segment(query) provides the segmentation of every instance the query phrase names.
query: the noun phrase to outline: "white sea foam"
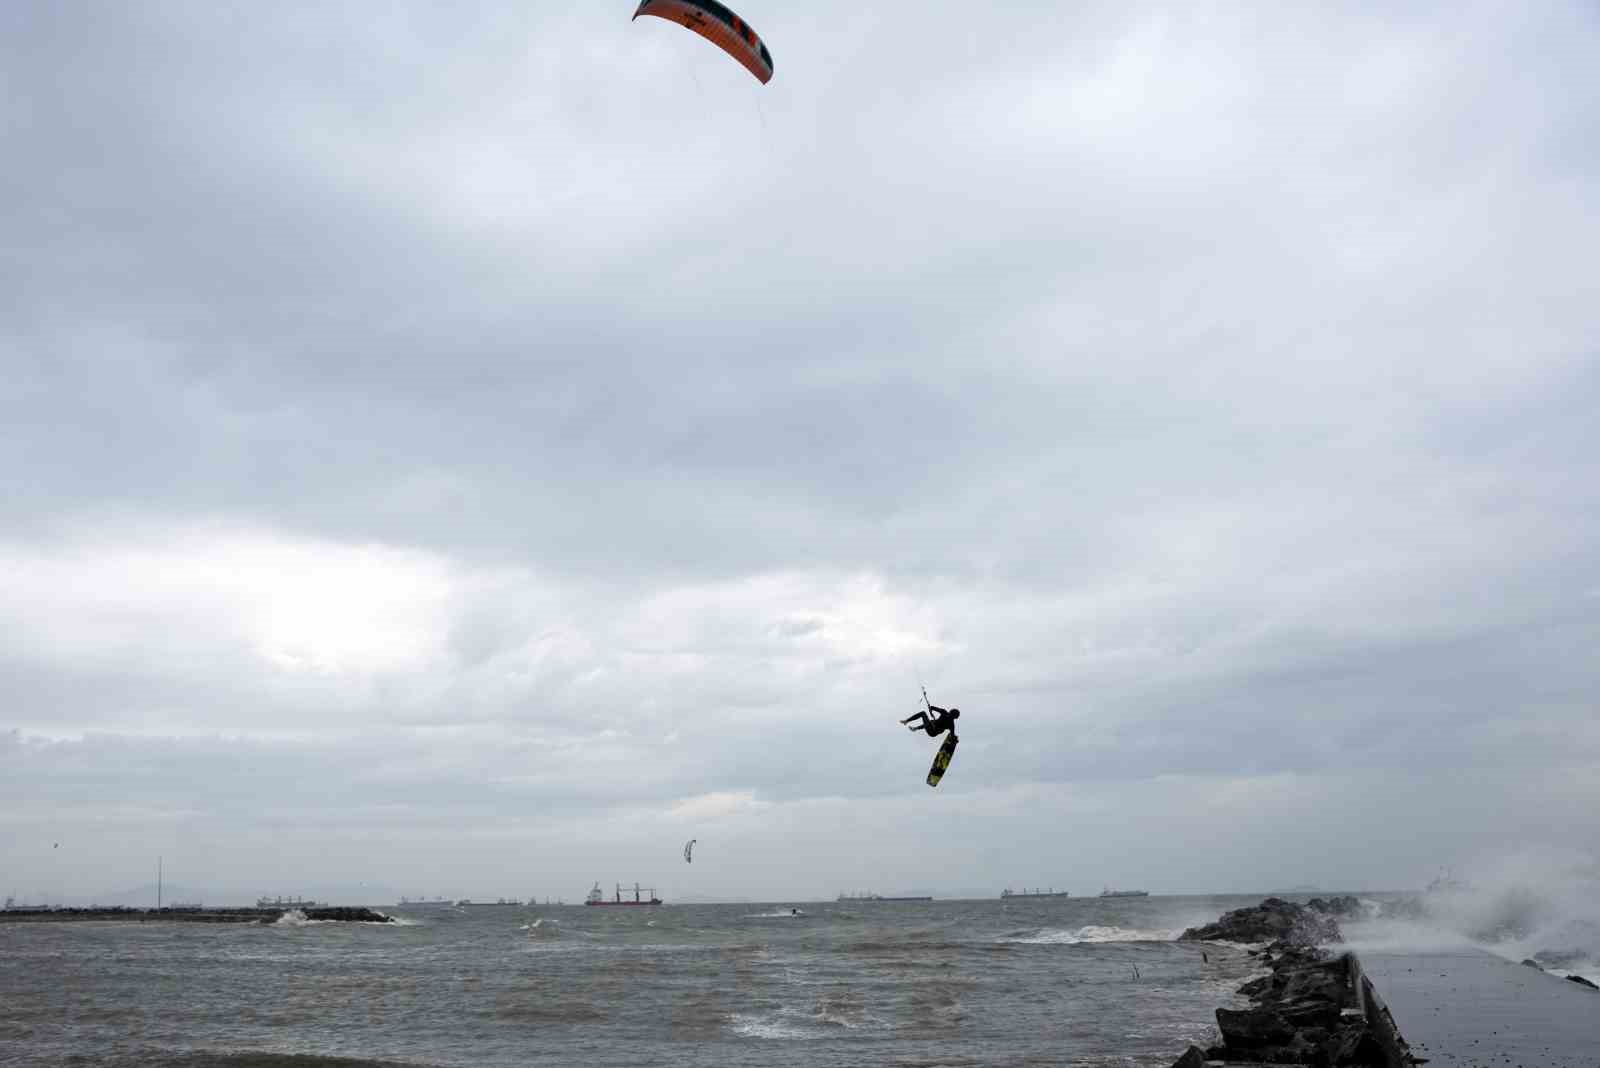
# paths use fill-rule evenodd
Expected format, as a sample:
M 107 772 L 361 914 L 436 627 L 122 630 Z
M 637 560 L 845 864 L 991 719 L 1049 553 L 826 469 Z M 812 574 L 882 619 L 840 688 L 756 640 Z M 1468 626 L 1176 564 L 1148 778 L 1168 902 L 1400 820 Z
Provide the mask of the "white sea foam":
M 1512 960 L 1532 958 L 1556 975 L 1573 971 L 1590 979 L 1600 966 L 1600 866 L 1591 857 L 1531 848 L 1456 872 L 1457 881 L 1424 894 L 1416 901 L 1384 905 L 1382 919 L 1344 922 L 1345 937 L 1354 948 L 1422 951 L 1477 946 Z
M 308 919 L 302 909 L 291 909 L 286 911 L 274 922 L 272 926 L 285 927 L 303 927 L 320 925 L 339 922 L 330 920 L 316 920 Z
M 1182 931 L 1170 929 L 1143 929 L 1096 925 L 1087 925 L 1075 929 L 1055 928 L 1042 928 L 1033 932 L 1023 932 L 1001 937 L 997 941 L 1005 943 L 1026 944 L 1060 944 L 1156 942 L 1172 941 Z
M 747 914 L 742 918 L 751 919 L 779 918 L 785 919 L 805 917 L 806 913 L 802 910 L 783 910 L 777 911 L 752 914 Z
M 796 1022 L 785 1020 L 782 1013 L 761 1016 L 747 1015 L 736 1015 L 729 1021 L 729 1028 L 734 1034 L 745 1037 L 769 1040 L 785 1040 L 808 1039 L 820 1037 L 819 1033 Z

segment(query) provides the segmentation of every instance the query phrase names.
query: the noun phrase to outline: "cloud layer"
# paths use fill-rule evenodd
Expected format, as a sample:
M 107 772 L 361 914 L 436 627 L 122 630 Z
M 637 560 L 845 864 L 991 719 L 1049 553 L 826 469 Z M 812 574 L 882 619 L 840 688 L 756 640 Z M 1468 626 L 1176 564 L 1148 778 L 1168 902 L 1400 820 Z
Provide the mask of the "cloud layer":
M 142 876 L 149 855 L 190 856 L 216 885 L 255 892 L 289 859 L 330 882 L 381 879 L 425 893 L 575 895 L 596 878 L 644 877 L 676 892 L 790 896 L 839 890 L 1145 882 L 1157 890 L 1403 885 L 1515 838 L 1592 852 L 1600 749 L 1593 650 L 1600 638 L 1600 330 L 1596 16 L 1586 5 L 1222 12 L 1021 4 L 990 26 L 907 3 L 745 11 L 772 45 L 779 74 L 768 87 L 670 24 L 548 4 L 265 12 L 242 4 L 56 6 L 23 1 L 0 12 L 0 232 L 0 480 L 0 855 L 19 892 L 83 896 Z M 962 753 L 937 795 L 921 784 L 932 747 L 899 731 L 922 685 L 965 710 Z M 711 866 L 669 866 L 693 835 Z

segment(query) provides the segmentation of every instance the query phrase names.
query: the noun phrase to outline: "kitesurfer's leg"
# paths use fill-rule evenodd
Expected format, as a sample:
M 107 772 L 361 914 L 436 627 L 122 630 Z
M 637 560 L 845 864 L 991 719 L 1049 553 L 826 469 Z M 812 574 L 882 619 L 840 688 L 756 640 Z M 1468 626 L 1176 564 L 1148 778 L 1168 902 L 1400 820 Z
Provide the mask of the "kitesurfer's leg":
M 911 724 L 913 720 L 921 720 L 921 723 L 910 725 L 909 728 L 913 732 L 924 729 L 928 722 L 928 718 L 926 713 L 920 711 L 912 716 L 898 722 L 904 725 Z

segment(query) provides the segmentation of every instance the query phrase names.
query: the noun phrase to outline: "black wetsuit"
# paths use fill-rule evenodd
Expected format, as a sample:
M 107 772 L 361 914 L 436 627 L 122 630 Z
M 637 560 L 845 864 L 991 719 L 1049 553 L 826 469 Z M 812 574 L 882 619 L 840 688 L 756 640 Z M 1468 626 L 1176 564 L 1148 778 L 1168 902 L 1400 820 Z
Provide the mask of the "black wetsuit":
M 919 712 L 903 722 L 909 725 L 915 720 L 922 720 L 921 724 L 909 726 L 912 731 L 923 730 L 930 736 L 937 736 L 947 731 L 954 737 L 954 720 L 947 710 L 930 704 L 927 711 L 938 714 L 930 717 L 929 712 Z

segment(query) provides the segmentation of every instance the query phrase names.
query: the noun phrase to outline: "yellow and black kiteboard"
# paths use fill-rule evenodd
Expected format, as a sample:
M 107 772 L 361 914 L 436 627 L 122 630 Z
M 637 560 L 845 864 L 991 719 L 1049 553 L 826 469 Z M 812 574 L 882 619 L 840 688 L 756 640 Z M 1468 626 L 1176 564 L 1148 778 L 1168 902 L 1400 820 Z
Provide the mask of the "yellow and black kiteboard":
M 927 777 L 927 784 L 931 787 L 937 787 L 948 767 L 958 742 L 957 736 L 952 733 L 948 736 L 935 757 Z

